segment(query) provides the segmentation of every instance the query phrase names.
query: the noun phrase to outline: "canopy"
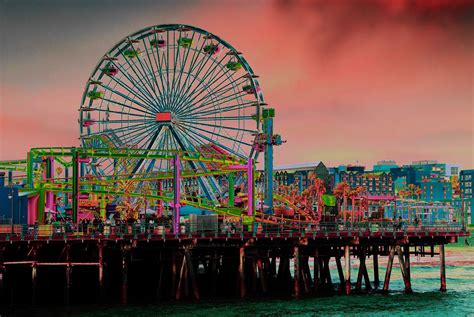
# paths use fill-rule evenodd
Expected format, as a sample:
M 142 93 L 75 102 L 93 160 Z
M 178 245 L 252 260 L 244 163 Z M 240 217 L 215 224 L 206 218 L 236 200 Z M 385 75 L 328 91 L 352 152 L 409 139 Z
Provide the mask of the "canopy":
M 326 206 L 332 207 L 336 206 L 336 199 L 334 195 L 327 194 L 323 194 L 322 197 L 323 204 Z

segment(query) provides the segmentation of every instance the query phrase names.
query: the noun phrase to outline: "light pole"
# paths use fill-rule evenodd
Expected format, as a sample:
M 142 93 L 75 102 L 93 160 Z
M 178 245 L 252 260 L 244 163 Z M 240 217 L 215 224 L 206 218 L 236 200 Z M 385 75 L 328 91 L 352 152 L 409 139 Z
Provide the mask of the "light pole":
M 14 228 L 13 217 L 14 212 L 13 203 L 13 185 L 14 184 L 10 183 L 10 191 L 8 195 L 8 199 L 10 200 L 11 212 L 11 233 L 13 236 L 14 232 Z

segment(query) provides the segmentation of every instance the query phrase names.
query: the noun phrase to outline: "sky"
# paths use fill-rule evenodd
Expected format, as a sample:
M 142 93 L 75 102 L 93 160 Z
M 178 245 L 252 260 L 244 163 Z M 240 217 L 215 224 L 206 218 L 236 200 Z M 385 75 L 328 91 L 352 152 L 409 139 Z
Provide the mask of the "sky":
M 266 103 L 276 109 L 275 130 L 288 142 L 275 149 L 275 164 L 322 161 L 329 166 L 360 163 L 369 166 L 380 160 L 391 159 L 402 165 L 417 160 L 431 159 L 459 165 L 464 168 L 474 168 L 474 45 L 474 1 L 460 0 L 364 0 L 344 1 L 264 0 L 220 1 L 26 0 L 0 0 L 0 160 L 25 158 L 28 148 L 46 146 L 66 146 L 79 145 L 78 110 L 87 79 L 102 55 L 124 37 L 148 26 L 170 23 L 190 24 L 207 30 L 226 40 L 240 51 L 258 75 Z

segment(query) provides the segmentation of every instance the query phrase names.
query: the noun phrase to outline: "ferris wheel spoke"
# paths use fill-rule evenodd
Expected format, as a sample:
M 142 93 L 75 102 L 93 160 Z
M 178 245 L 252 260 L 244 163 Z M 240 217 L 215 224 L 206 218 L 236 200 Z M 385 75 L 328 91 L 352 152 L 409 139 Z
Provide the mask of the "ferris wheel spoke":
M 87 137 L 98 136 L 103 135 L 107 135 L 108 132 L 112 132 L 114 133 L 121 132 L 131 129 L 129 130 L 133 130 L 139 128 L 143 126 L 151 124 L 155 122 L 152 122 L 148 123 L 142 123 L 125 127 L 115 128 L 117 129 L 111 129 L 103 131 L 96 132 L 87 134 Z
M 247 94 L 245 91 L 239 91 L 235 92 L 235 87 L 233 86 L 222 91 L 210 94 L 198 102 L 201 103 L 195 103 L 196 106 L 188 110 L 188 113 L 197 113 L 195 112 L 201 113 L 205 112 L 210 109 L 215 108 L 216 104 L 216 100 L 217 101 L 223 100 L 223 98 L 230 97 L 233 99 L 237 98 L 242 97 Z M 251 104 L 255 105 L 257 103 L 252 100 Z M 234 92 L 233 94 L 229 95 L 230 92 Z M 218 106 L 223 103 L 217 103 Z M 227 101 L 223 102 L 226 103 Z
M 208 199 L 215 199 L 214 193 L 213 192 L 207 185 L 212 186 L 214 189 L 218 189 L 217 188 L 216 184 L 212 184 L 212 181 L 208 183 L 206 183 L 210 180 L 207 180 L 203 177 L 198 177 L 198 181 L 201 183 L 202 189 L 206 190 L 205 191 L 205 194 Z M 176 133 L 175 129 L 171 128 L 171 132 L 175 138 L 175 139 L 178 143 L 179 147 L 184 151 L 189 151 L 189 143 L 185 141 Z M 188 161 L 189 165 L 195 170 L 198 170 L 198 166 L 202 167 L 200 168 L 205 168 L 205 164 L 202 162 L 198 162 Z M 195 150 L 195 148 L 191 145 L 192 150 L 196 151 Z
M 153 106 L 153 102 L 154 98 L 148 91 L 144 91 L 139 84 L 135 81 L 133 76 L 128 71 L 132 67 L 125 68 L 122 64 L 111 61 L 111 62 L 120 72 L 133 86 L 143 97 L 144 99 L 138 97 L 138 95 L 134 94 L 141 100 L 151 108 Z M 111 76 L 111 80 L 115 81 L 125 89 L 131 93 L 133 93 L 133 89 L 116 76 Z
M 108 109 L 96 108 L 92 108 L 93 111 L 111 113 L 115 113 L 115 114 L 131 116 L 139 117 L 144 118 L 142 117 L 153 119 L 155 118 L 152 116 L 145 116 L 141 114 L 139 114 L 128 112 L 122 112 Z
M 239 128 L 221 125 L 208 124 L 200 122 L 196 122 L 188 120 L 180 120 L 180 122 L 185 122 L 189 124 L 196 124 L 202 126 L 206 126 L 215 128 L 239 131 L 250 133 L 255 133 L 255 131 L 242 128 Z
M 180 45 L 176 45 L 176 32 L 177 31 L 173 32 L 173 43 L 175 43 L 173 47 L 173 69 L 172 73 L 173 77 L 171 83 L 171 91 L 175 91 L 175 87 L 176 72 L 177 62 L 180 56 L 179 52 L 181 47 Z M 169 102 L 170 108 L 172 105 L 174 100 L 174 96 L 170 94 L 169 98 Z M 181 38 L 181 32 L 178 39 L 178 42 Z
M 242 76 L 235 78 L 229 76 L 228 73 L 225 72 L 218 77 L 214 77 L 207 83 L 207 87 L 213 91 L 213 94 L 205 94 L 201 97 L 199 97 L 205 90 L 198 91 L 192 98 L 192 103 L 196 105 L 206 100 L 207 100 L 215 95 L 219 95 L 228 91 L 229 91 L 241 88 L 236 86 L 242 83 L 240 81 L 244 82 L 244 76 Z M 218 85 L 217 82 L 223 78 L 223 79 Z M 223 84 L 227 82 L 227 84 L 222 87 L 220 86 Z M 227 87 L 230 86 L 230 88 Z
M 242 154 L 238 152 L 237 152 L 225 145 L 216 140 L 214 140 L 210 138 L 195 131 L 194 132 L 194 127 L 191 127 L 187 126 L 185 131 L 183 132 L 190 132 L 202 139 L 207 141 L 212 144 L 212 143 L 215 144 L 223 149 L 236 156 L 237 157 L 245 159 L 245 156 Z
M 191 50 L 189 46 L 188 48 L 184 53 L 184 57 L 182 61 L 181 59 L 181 65 L 179 73 L 179 78 L 178 76 L 176 83 L 172 86 L 175 87 L 176 94 L 174 96 L 171 108 L 172 110 L 176 110 L 176 104 L 178 101 L 180 97 L 179 93 L 181 88 L 179 84 L 182 80 L 182 76 L 184 71 L 184 69 L 188 60 L 189 54 Z M 200 34 L 197 41 L 199 43 L 201 38 Z M 195 35 L 195 33 L 193 33 L 192 40 L 193 42 Z M 195 55 L 196 50 L 193 50 L 193 55 Z
M 204 89 L 198 90 L 202 84 L 203 85 L 209 87 L 211 87 L 216 78 L 216 77 L 220 74 L 215 71 L 219 69 L 223 72 L 219 78 L 222 76 L 227 75 L 228 80 L 229 79 L 231 78 L 228 76 L 228 70 L 224 69 L 221 64 L 227 56 L 223 56 L 218 62 L 217 59 L 211 58 L 209 59 L 213 62 L 208 68 L 203 76 L 200 81 L 200 85 L 197 85 L 192 92 L 187 95 L 194 98 L 191 99 L 195 99 L 194 95 L 196 94 L 196 91 L 200 92 L 204 91 L 202 90 Z M 209 78 L 208 82 L 205 80 Z M 197 72 L 198 75 L 201 72 Z
M 197 87 L 192 88 L 193 84 L 197 80 L 198 76 L 204 68 L 207 65 L 208 61 L 212 61 L 216 64 L 216 60 L 212 58 L 210 54 L 205 58 L 201 58 L 200 61 L 201 61 L 198 68 L 195 72 L 194 78 L 193 79 L 191 83 L 189 84 L 187 90 L 181 94 L 186 96 L 186 97 L 182 99 L 180 106 L 179 105 L 178 110 L 182 110 L 182 106 L 186 104 L 194 93 L 195 90 L 199 88 L 202 83 L 211 73 L 208 73 L 213 69 L 209 66 L 201 79 L 200 77 L 199 84 L 195 86 Z M 218 63 L 221 63 L 225 58 L 225 56 L 220 59 Z M 191 73 L 192 69 L 190 69 L 187 73 Z
M 158 100 L 158 96 L 156 91 L 155 89 L 155 85 L 154 83 L 150 81 L 149 76 L 150 75 L 154 76 L 154 72 L 149 68 L 145 61 L 142 62 L 142 58 L 139 56 L 142 54 L 138 54 L 137 56 L 137 60 L 143 72 L 144 79 L 149 85 L 149 87 L 155 96 L 156 98 L 156 100 Z M 148 55 L 146 49 L 143 53 Z M 132 46 L 135 50 L 135 48 L 132 43 Z M 145 66 L 146 66 L 147 70 L 145 70 Z M 134 64 L 136 64 L 135 61 Z
M 158 60 L 157 60 L 155 53 L 155 49 L 154 48 L 150 46 L 149 50 L 151 50 L 151 54 L 153 58 L 153 62 L 152 62 L 150 58 L 150 54 L 147 49 L 147 55 L 150 61 L 150 63 L 152 66 L 154 61 L 156 69 L 153 74 L 156 81 L 157 86 L 161 95 L 162 95 L 166 93 L 166 89 L 163 80 L 162 72 L 161 67 L 161 60 L 158 64 L 158 61 L 160 59 L 159 54 L 158 56 Z M 157 72 L 159 75 L 160 80 L 158 83 L 157 75 L 156 77 Z M 155 35 L 155 41 L 157 41 L 156 34 Z M 159 82 L 161 83 L 161 89 L 158 87 L 160 87 Z M 158 54 L 158 49 L 156 49 L 157 53 Z M 154 70 L 153 66 L 150 67 Z M 160 104 L 162 109 L 163 105 Z
M 242 119 L 249 120 L 253 119 L 252 116 L 234 116 L 222 117 L 218 117 L 214 116 L 216 117 L 200 117 L 194 118 L 190 117 L 186 117 L 184 118 L 194 122 L 195 121 L 213 121 L 211 122 L 220 121 L 238 121 Z M 216 112 L 216 114 L 218 113 L 220 112 Z
M 177 133 L 185 135 L 189 138 L 195 141 L 196 144 L 200 146 L 206 146 L 206 142 L 205 142 L 201 139 L 196 138 L 194 135 L 190 134 L 185 134 L 179 126 L 174 130 L 177 132 Z M 194 144 L 192 146 L 196 148 Z
M 212 67 L 214 68 L 209 67 L 204 76 L 198 80 L 198 82 L 196 86 L 188 93 L 186 95 L 183 99 L 180 106 L 182 107 L 183 105 L 190 104 L 195 104 L 194 100 L 195 100 L 197 95 L 198 96 L 204 92 L 208 92 L 210 87 L 209 83 L 205 80 L 214 74 L 214 73 L 217 69 L 217 67 Z M 211 73 L 209 70 L 212 69 Z
M 253 107 L 255 107 L 256 102 L 254 101 L 250 101 L 248 102 L 244 102 L 237 104 L 229 106 L 227 104 L 225 108 L 221 108 L 209 107 L 204 111 L 200 111 L 196 114 L 199 114 L 202 118 L 202 116 L 206 116 L 220 114 L 228 112 L 232 112 L 242 110 Z M 248 118 L 252 118 L 252 116 L 247 116 Z
M 136 66 L 135 63 L 130 63 L 130 62 L 125 55 L 122 54 L 122 55 L 129 67 L 135 75 L 138 80 L 141 84 L 143 88 L 147 93 L 147 94 L 151 99 L 152 100 L 156 100 L 157 98 L 156 94 L 151 92 L 150 91 L 145 83 L 143 82 L 142 77 L 146 79 L 147 78 L 146 74 L 141 73 L 138 67 L 133 67 L 132 65 L 134 65 Z M 137 86 L 138 86 L 135 82 L 134 84 Z M 137 72 L 137 71 L 140 73 L 139 75 Z M 150 84 L 147 85 L 150 86 Z
M 217 137 L 221 137 L 228 140 L 233 142 L 237 142 L 243 144 L 243 145 L 252 146 L 252 144 L 247 143 L 241 140 L 234 139 L 226 136 L 224 135 L 218 134 L 212 131 L 208 130 L 204 130 L 204 129 L 193 126 L 187 123 L 181 123 L 189 129 L 193 129 L 201 131 L 208 134 L 213 135 Z
M 189 49 L 193 51 L 193 55 L 190 62 L 189 67 L 186 73 L 187 73 L 186 79 L 177 87 L 177 95 L 179 96 L 183 96 L 184 89 L 185 89 L 191 76 L 193 70 L 199 60 L 200 53 L 203 49 L 205 43 L 204 40 L 199 49 Z M 200 42 L 201 38 L 201 33 L 198 40 L 198 44 Z M 177 106 L 175 110 L 179 110 L 177 108 Z M 182 69 L 183 73 L 184 69 Z
M 140 120 L 136 119 L 118 120 L 111 119 L 113 120 L 97 120 L 94 122 L 99 123 L 106 123 L 110 124 L 117 123 L 126 123 L 143 122 L 147 122 L 150 120 L 143 120 L 145 119 Z
M 156 72 L 153 66 L 153 64 L 150 57 L 149 51 L 146 44 L 144 40 L 142 38 L 143 45 L 145 46 L 145 50 L 143 53 L 144 55 L 145 53 L 148 60 L 148 64 L 145 60 L 143 63 L 147 66 L 148 71 L 152 78 L 153 86 L 158 91 L 158 95 L 160 96 L 164 93 L 161 90 L 159 83 L 158 85 L 158 80 L 156 77 Z M 160 104 L 157 104 L 158 108 L 162 108 Z M 158 98 L 158 96 L 156 100 L 160 100 Z M 156 90 L 155 93 L 156 95 Z
M 162 65 L 166 66 L 166 64 L 165 53 L 162 53 L 160 58 L 160 53 L 159 55 L 160 50 L 156 48 L 156 55 L 154 52 L 153 57 L 159 74 L 161 85 L 163 89 L 162 89 L 164 96 L 167 96 L 169 92 L 169 86 L 164 74 L 164 69 Z M 156 35 L 155 33 L 155 40 L 157 40 Z M 166 81 L 166 86 L 165 84 Z
M 204 82 L 204 77 L 200 84 L 201 85 L 196 86 L 192 92 L 187 96 L 186 101 L 188 103 L 196 105 L 197 104 L 203 100 L 209 98 L 211 94 L 207 93 L 212 87 L 213 84 L 218 80 L 224 76 L 226 76 L 229 81 L 228 85 L 232 85 L 231 87 L 232 89 L 236 88 L 234 84 L 240 79 L 240 77 L 236 79 L 230 78 L 226 72 L 225 70 L 222 75 L 216 78 L 215 76 L 210 79 L 209 82 Z M 204 92 L 204 96 L 197 100 L 196 99 Z M 214 73 L 210 73 L 209 75 L 213 74 Z M 224 82 L 225 80 L 227 78 L 224 78 Z
M 138 108 L 128 105 L 125 104 L 112 99 L 104 98 L 101 99 L 107 102 L 122 106 L 123 107 L 130 109 L 146 114 L 150 114 L 150 113 Z M 128 114 L 126 113 L 124 112 L 124 114 Z
M 227 80 L 224 78 L 225 79 L 218 84 L 219 85 L 212 86 L 215 82 L 210 84 L 209 86 L 213 92 L 213 94 L 207 94 L 202 97 L 193 103 L 198 104 L 203 103 L 211 98 L 219 97 L 231 91 L 236 91 L 234 90 L 240 91 L 241 87 L 240 86 L 248 80 L 244 77 L 246 76 L 242 76 L 235 79 L 233 77 L 232 80 Z M 222 86 L 225 82 L 226 84 Z
M 225 135 L 219 134 L 213 131 L 207 130 L 193 126 L 192 128 L 214 136 L 223 138 L 233 142 L 236 142 L 247 146 L 251 146 L 253 145 L 244 141 L 229 137 Z M 189 123 L 188 126 L 189 128 Z
M 152 131 L 158 127 L 156 126 L 147 126 L 140 129 L 135 130 L 133 133 L 128 133 L 124 139 L 125 140 L 126 140 L 128 144 L 133 145 L 137 145 L 141 143 L 150 133 L 150 129 Z
M 151 139 L 146 149 L 149 150 L 154 148 L 153 144 L 154 145 L 159 136 L 163 126 L 158 126 L 158 127 L 148 134 L 148 136 L 151 136 Z M 145 164 L 142 164 L 147 160 L 142 158 L 142 159 L 139 160 L 136 165 L 132 172 L 133 173 L 135 173 L 143 168 Z
M 149 68 L 151 68 L 150 74 L 152 75 L 154 82 L 154 86 L 155 84 L 159 94 L 160 95 L 164 94 L 163 93 L 160 88 L 158 81 L 156 77 L 156 72 L 153 66 L 153 64 L 150 57 L 149 50 L 146 43 L 143 37 L 142 41 L 143 45 L 144 45 L 145 49 L 144 53 L 146 53 L 149 64 Z M 152 50 L 152 54 L 154 57 L 154 54 Z M 151 47 L 150 48 L 151 50 Z
M 210 105 L 214 107 L 219 107 L 217 106 L 223 105 L 230 101 L 232 101 L 238 98 L 242 97 L 247 93 L 243 92 L 238 92 L 227 96 L 225 96 L 219 99 L 213 100 L 211 104 L 211 102 L 205 103 L 193 108 L 192 111 L 193 114 L 199 113 L 198 110 L 206 106 Z M 189 111 L 185 114 L 190 113 Z
M 178 107 L 184 95 L 184 90 L 191 76 L 193 70 L 200 58 L 199 58 L 204 47 L 206 41 L 201 41 L 202 35 L 201 33 L 198 38 L 197 43 L 198 48 L 194 48 L 188 47 L 187 54 L 185 62 L 180 66 L 182 66 L 180 72 L 180 77 L 177 84 L 176 91 L 177 100 L 175 101 L 174 110 L 178 112 Z M 185 69 L 190 50 L 193 51 L 193 55 L 189 64 L 188 70 L 185 72 Z M 186 78 L 183 82 L 182 77 L 183 73 L 187 74 Z M 200 47 L 198 46 L 201 42 Z
M 137 53 L 135 57 L 136 57 L 136 61 L 134 60 L 131 64 L 128 58 L 122 54 L 127 63 L 132 67 L 131 65 L 135 66 L 136 67 L 132 68 L 133 72 L 135 69 L 139 72 L 141 76 L 140 77 L 137 73 L 137 76 L 140 80 L 141 78 L 148 83 L 148 87 L 150 88 L 152 93 L 157 97 L 159 96 L 156 93 L 154 85 L 150 80 L 148 76 L 149 74 L 153 74 L 153 73 L 149 68 L 145 69 L 144 65 L 142 62 L 142 58 L 140 57 L 141 53 Z M 130 45 L 135 52 L 140 52 L 140 51 L 136 49 L 132 42 Z M 140 69 L 137 65 L 137 61 L 140 67 Z M 142 53 L 146 53 L 146 51 Z

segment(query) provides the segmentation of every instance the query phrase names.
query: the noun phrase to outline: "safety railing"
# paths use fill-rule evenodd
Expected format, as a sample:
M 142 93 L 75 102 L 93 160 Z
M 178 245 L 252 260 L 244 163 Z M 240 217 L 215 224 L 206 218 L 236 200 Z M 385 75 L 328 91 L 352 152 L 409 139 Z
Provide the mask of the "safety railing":
M 355 236 L 384 236 L 388 235 L 407 236 L 423 236 L 443 234 L 460 234 L 466 232 L 460 223 L 432 224 L 422 224 L 416 225 L 407 223 L 377 222 L 345 223 L 339 222 L 317 223 L 284 223 L 274 224 L 262 222 L 255 222 L 250 224 L 239 221 L 212 221 L 184 222 L 180 224 L 179 232 L 173 232 L 172 221 L 156 222 L 119 222 L 115 223 L 103 222 L 84 223 L 74 224 L 69 222 L 40 225 L 35 224 L 23 225 L 0 224 L 0 239 L 30 239 L 58 238 L 62 239 L 105 238 L 116 238 L 152 239 L 183 238 L 244 237 L 315 237 L 344 236 L 348 237 Z

